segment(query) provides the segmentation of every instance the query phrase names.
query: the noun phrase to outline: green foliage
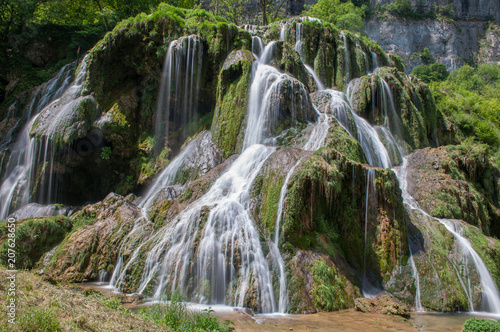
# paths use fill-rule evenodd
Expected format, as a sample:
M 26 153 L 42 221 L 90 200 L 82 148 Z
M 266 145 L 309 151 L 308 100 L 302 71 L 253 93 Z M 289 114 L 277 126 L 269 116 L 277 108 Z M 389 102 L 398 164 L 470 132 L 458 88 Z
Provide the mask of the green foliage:
M 72 228 L 72 224 L 69 218 L 63 216 L 39 219 L 29 219 L 16 225 L 16 246 L 17 256 L 16 267 L 20 269 L 30 269 L 34 267 L 43 254 L 51 249 L 63 240 L 65 236 Z M 4 241 L 0 246 L 0 263 L 7 265 L 7 253 L 9 248 L 6 236 Z
M 380 8 L 382 12 L 388 12 L 394 15 L 401 17 L 413 19 L 417 20 L 429 18 L 435 18 L 436 14 L 433 12 L 425 12 L 421 6 L 415 10 L 412 7 L 410 0 L 398 0 L 384 5 Z
M 411 74 L 421 79 L 426 83 L 430 83 L 432 81 L 438 82 L 443 81 L 449 76 L 449 74 L 446 69 L 446 65 L 439 63 L 433 63 L 430 65 L 421 65 L 417 66 L 412 70 Z
M 317 3 L 309 7 L 303 14 L 308 16 L 315 17 L 324 21 L 332 23 L 342 29 L 361 31 L 364 24 L 365 6 L 359 7 L 355 6 L 351 1 L 346 2 L 342 2 L 339 0 L 319 0 Z
M 313 305 L 320 310 L 325 310 L 329 311 L 342 309 L 347 307 L 345 299 L 344 282 L 341 277 L 337 272 L 335 266 L 329 267 L 328 266 L 323 258 L 320 258 L 311 265 L 310 270 L 313 276 L 313 287 L 311 291 Z
M 485 319 L 476 318 L 472 318 L 467 320 L 464 324 L 463 329 L 464 332 L 500 332 L 500 322 L 496 322 L 491 320 Z
M 233 323 L 229 321 L 222 322 L 211 315 L 213 311 L 211 308 L 205 309 L 201 312 L 188 309 L 186 303 L 182 302 L 178 299 L 174 299 L 168 303 L 151 305 L 139 310 L 139 314 L 153 321 L 158 324 L 166 327 L 175 331 L 232 331 L 235 329 L 229 326 Z
M 466 65 L 455 71 L 445 81 L 430 83 L 438 108 L 451 123 L 456 135 L 454 144 L 459 143 L 469 138 L 477 142 L 488 144 L 492 148 L 490 152 L 493 156 L 498 149 L 500 141 L 500 64 L 485 64 L 475 68 Z M 496 162 L 500 161 L 495 157 Z
M 42 331 L 47 332 L 56 332 L 63 331 L 53 311 L 41 308 L 24 312 L 19 318 L 18 324 L 21 331 L 28 332 L 38 332 Z
M 112 154 L 112 151 L 111 147 L 103 147 L 101 150 L 101 158 L 104 160 L 108 160 L 110 159 Z

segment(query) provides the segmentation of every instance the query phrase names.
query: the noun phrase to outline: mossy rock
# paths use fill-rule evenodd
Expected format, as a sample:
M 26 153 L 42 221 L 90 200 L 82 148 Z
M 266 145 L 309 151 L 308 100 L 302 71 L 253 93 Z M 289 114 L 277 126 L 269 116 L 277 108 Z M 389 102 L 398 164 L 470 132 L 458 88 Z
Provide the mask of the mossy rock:
M 352 90 L 353 110 L 373 124 L 385 127 L 391 131 L 394 137 L 405 153 L 428 146 L 435 146 L 437 142 L 437 120 L 438 114 L 434 100 L 428 86 L 416 80 L 409 78 L 395 68 L 385 67 L 377 70 L 369 76 L 362 77 L 352 84 Z
M 39 259 L 47 252 L 62 241 L 67 233 L 72 229 L 73 225 L 72 221 L 67 216 L 57 216 L 59 217 L 39 218 L 28 219 L 16 221 L 16 229 L 15 233 L 16 237 L 16 261 L 15 265 L 17 269 L 30 269 L 34 268 Z M 10 246 L 8 234 L 10 234 L 6 225 L 2 225 L 0 237 L 0 263 L 8 267 L 7 257 Z
M 290 183 L 285 205 L 284 219 L 285 241 L 300 250 L 313 250 L 327 254 L 333 257 L 339 252 L 351 267 L 359 271 L 365 266 L 372 283 L 380 288 L 389 280 L 392 272 L 399 263 L 399 260 L 407 254 L 407 238 L 404 209 L 396 176 L 391 170 L 372 169 L 350 160 L 344 155 L 333 149 L 323 148 L 316 152 L 298 168 Z M 372 182 L 367 182 L 370 170 L 375 173 Z M 371 239 L 365 249 L 365 222 L 367 231 L 367 239 Z M 370 199 L 366 198 L 368 183 L 370 187 Z M 353 279 L 355 285 L 360 281 Z M 364 264 L 365 250 L 367 259 Z
M 58 247 L 54 253 L 44 272 L 46 276 L 54 280 L 63 280 L 79 282 L 96 279 L 100 270 L 105 270 L 111 274 L 123 240 L 133 228 L 135 221 L 142 220 L 142 213 L 140 209 L 122 197 L 112 193 L 107 196 L 102 202 L 87 206 L 71 217 L 75 226 Z
M 250 51 L 242 50 L 238 50 L 231 53 L 227 58 L 222 67 L 219 77 L 219 82 L 217 92 L 218 98 L 211 130 L 213 140 L 219 148 L 223 151 L 224 157 L 240 152 L 245 129 L 245 119 L 247 112 L 247 106 L 251 80 L 252 68 L 254 57 Z

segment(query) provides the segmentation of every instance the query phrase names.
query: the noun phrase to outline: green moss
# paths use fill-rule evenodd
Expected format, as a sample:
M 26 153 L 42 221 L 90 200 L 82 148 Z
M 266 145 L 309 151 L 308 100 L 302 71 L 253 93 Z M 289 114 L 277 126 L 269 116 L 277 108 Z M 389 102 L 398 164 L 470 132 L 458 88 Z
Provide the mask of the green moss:
M 219 82 L 217 92 L 218 97 L 215 111 L 214 120 L 212 124 L 212 139 L 217 146 L 222 150 L 225 158 L 232 154 L 238 152 L 241 148 L 245 127 L 244 127 L 252 71 L 253 57 L 249 51 L 238 51 L 232 53 L 228 58 L 227 63 L 221 71 L 219 75 Z
M 70 219 L 64 216 L 57 217 L 28 219 L 16 225 L 15 240 L 16 238 L 16 261 L 15 265 L 17 269 L 30 269 L 34 268 L 39 259 L 48 251 L 61 242 L 65 236 L 71 229 L 73 225 Z M 7 230 L 3 230 L 1 237 L 5 239 L 1 244 L 0 249 L 0 263 L 7 266 L 7 262 L 9 245 L 7 234 Z
M 312 302 L 317 309 L 321 311 L 328 311 L 344 309 L 348 308 L 353 300 L 349 296 L 345 290 L 345 285 L 346 281 L 344 277 L 340 275 L 334 265 L 329 268 L 324 259 L 320 258 L 310 265 L 310 271 L 313 276 L 313 286 L 311 290 Z

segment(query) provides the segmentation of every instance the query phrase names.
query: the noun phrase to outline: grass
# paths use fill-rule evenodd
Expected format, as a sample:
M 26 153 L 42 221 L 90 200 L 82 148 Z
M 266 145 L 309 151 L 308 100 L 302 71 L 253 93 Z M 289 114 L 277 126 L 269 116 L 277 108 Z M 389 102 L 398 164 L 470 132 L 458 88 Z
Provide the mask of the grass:
M 51 332 L 62 331 L 188 331 L 233 331 L 232 322 L 228 321 L 222 322 L 212 315 L 213 310 L 196 311 L 188 309 L 185 303 L 178 301 L 172 301 L 166 304 L 157 304 L 141 309 L 135 313 L 123 306 L 119 297 L 106 295 L 98 291 L 86 289 L 73 285 L 62 284 L 56 286 L 42 280 L 40 276 L 26 272 L 18 271 L 16 282 L 16 324 L 9 324 L 6 319 L 0 319 L 0 331 L 16 332 L 21 331 Z M 8 296 L 7 278 L 8 274 L 4 268 L 0 268 L 0 317 L 6 317 Z
M 147 318 L 160 325 L 176 331 L 234 331 L 234 328 L 230 326 L 232 322 L 228 320 L 224 322 L 219 321 L 217 318 L 211 315 L 213 311 L 211 308 L 198 311 L 187 308 L 186 303 L 176 300 L 172 300 L 171 302 L 162 304 L 156 304 L 142 308 L 138 311 L 140 315 Z

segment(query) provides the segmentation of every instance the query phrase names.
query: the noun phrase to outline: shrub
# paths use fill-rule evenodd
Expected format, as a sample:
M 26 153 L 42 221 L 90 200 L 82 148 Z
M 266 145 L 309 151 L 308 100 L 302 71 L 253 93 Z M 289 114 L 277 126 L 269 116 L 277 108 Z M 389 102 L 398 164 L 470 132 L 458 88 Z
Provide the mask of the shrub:
M 365 14 L 364 10 L 365 6 L 359 7 L 355 6 L 351 1 L 346 2 L 342 2 L 339 0 L 320 0 L 315 4 L 308 7 L 308 10 L 303 12 L 303 15 L 311 16 L 333 24 L 342 29 L 358 31 L 362 29 L 364 22 L 363 18 Z
M 63 216 L 40 219 L 29 219 L 17 225 L 16 233 L 17 269 L 30 269 L 34 267 L 43 254 L 51 249 L 63 240 L 67 233 L 71 230 L 72 224 L 70 219 Z M 0 244 L 0 263 L 5 264 L 7 263 L 8 242 L 6 241 Z
M 463 329 L 464 332 L 500 332 L 500 322 L 496 322 L 486 319 L 472 318 L 467 320 L 464 324 Z
M 341 276 L 337 272 L 335 266 L 329 267 L 322 258 L 315 261 L 311 266 L 310 270 L 313 276 L 313 287 L 311 291 L 313 305 L 320 310 L 339 310 L 346 307 L 344 284 Z
M 430 83 L 432 81 L 444 81 L 449 75 L 444 64 L 438 63 L 434 63 L 430 65 L 420 65 L 415 67 L 411 73 L 413 75 L 421 79 L 426 83 Z

